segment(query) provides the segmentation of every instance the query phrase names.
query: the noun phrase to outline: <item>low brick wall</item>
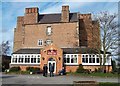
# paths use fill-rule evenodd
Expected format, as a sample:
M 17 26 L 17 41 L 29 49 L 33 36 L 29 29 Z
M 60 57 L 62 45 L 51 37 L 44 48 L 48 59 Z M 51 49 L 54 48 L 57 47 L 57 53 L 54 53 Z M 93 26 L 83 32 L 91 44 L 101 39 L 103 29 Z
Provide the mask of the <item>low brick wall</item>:
M 100 84 L 95 81 L 73 81 L 73 86 L 100 86 L 98 85 Z

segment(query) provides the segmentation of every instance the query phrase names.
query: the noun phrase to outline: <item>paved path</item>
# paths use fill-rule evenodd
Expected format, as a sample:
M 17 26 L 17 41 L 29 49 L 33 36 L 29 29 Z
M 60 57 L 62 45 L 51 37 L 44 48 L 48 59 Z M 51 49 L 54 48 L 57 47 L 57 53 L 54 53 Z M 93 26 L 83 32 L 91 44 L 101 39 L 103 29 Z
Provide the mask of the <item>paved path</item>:
M 95 77 L 87 77 L 73 76 L 68 75 L 64 76 L 59 76 L 51 77 L 47 76 L 49 77 L 44 77 L 41 75 L 7 75 L 3 74 L 2 76 L 0 74 L 0 78 L 1 76 L 2 78 L 2 84 L 73 84 L 73 81 L 81 81 L 90 80 L 94 80 L 98 82 L 114 82 L 118 83 L 118 78 L 117 77 L 115 78 L 107 78 L 103 77 L 105 78 Z

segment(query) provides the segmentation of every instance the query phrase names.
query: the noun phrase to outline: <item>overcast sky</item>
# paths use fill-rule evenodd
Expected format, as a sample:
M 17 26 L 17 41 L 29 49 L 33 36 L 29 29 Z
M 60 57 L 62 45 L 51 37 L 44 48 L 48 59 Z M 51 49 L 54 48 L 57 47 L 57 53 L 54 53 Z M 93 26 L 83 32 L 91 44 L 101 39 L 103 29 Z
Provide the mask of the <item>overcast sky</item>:
M 1 14 L 0 15 L 1 16 L 0 20 L 2 19 L 2 21 L 0 21 L 0 43 L 3 41 L 10 40 L 11 46 L 13 46 L 13 40 L 14 36 L 13 38 L 14 33 L 13 32 L 17 22 L 16 21 L 18 16 L 24 16 L 24 12 L 26 7 L 28 8 L 29 7 L 38 7 L 39 9 L 39 13 L 42 14 L 57 13 L 61 13 L 61 9 L 62 5 L 69 5 L 70 9 L 70 12 L 79 12 L 84 14 L 85 13 L 91 13 L 95 15 L 101 13 L 99 12 L 107 11 L 111 13 L 111 14 L 114 13 L 118 13 L 118 3 L 117 3 L 118 0 L 114 0 L 113 1 L 117 1 L 112 3 L 112 0 L 110 0 L 111 2 L 105 2 L 107 0 L 101 0 L 104 1 L 104 2 L 97 2 L 94 0 L 91 1 L 93 2 L 82 2 L 78 1 L 74 2 L 76 1 L 67 2 L 63 1 L 65 2 L 60 1 L 62 2 L 47 2 L 49 1 L 43 2 L 32 2 L 33 0 L 26 0 L 28 2 L 24 2 L 25 0 L 14 0 L 8 1 L 10 0 L 4 0 L 4 2 L 3 0 L 1 4 L 0 2 L 0 6 L 1 8 L 0 13 L 3 13 Z M 32 1 L 30 2 L 28 1 Z

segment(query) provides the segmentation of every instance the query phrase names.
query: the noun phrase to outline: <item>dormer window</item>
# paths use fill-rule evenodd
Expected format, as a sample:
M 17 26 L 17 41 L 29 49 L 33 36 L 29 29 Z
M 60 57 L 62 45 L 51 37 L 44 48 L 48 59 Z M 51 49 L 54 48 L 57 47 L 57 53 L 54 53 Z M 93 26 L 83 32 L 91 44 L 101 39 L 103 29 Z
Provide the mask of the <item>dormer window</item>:
M 48 36 L 52 34 L 52 30 L 51 26 L 47 26 L 46 35 L 48 35 Z

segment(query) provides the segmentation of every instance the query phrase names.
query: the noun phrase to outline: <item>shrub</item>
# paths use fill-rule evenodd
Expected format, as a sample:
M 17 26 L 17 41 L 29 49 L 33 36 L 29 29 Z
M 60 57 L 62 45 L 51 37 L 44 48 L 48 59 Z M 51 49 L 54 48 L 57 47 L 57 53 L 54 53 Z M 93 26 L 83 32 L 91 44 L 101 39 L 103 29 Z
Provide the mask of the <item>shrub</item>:
M 84 73 L 84 69 L 82 65 L 79 65 L 79 66 L 76 71 L 78 73 Z
M 36 72 L 40 71 L 40 68 L 28 67 L 27 66 L 26 70 L 32 72 Z
M 78 73 L 88 73 L 89 75 L 90 71 L 89 69 L 84 69 L 82 65 L 80 64 L 76 71 Z
M 95 72 L 96 72 L 100 73 L 101 71 L 101 69 L 100 68 L 96 69 L 95 67 Z
M 15 72 L 20 71 L 20 67 L 12 67 L 11 69 L 10 67 L 10 72 Z
M 118 72 L 117 68 L 116 67 L 116 62 L 114 61 L 112 61 L 112 71 L 113 73 Z
M 84 73 L 90 74 L 90 70 L 86 69 L 84 69 Z

